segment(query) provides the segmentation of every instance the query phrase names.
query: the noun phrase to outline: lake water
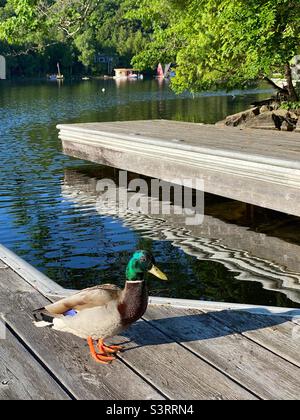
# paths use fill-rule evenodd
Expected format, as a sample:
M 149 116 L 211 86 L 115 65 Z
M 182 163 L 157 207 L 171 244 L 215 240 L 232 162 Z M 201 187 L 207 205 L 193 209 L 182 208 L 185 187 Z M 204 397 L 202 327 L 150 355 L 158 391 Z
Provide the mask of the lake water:
M 22 83 L 0 82 L 0 180 L 0 242 L 50 277 L 65 287 L 81 288 L 99 283 L 111 282 L 122 285 L 127 262 L 134 249 L 141 248 L 152 250 L 160 267 L 169 275 L 171 282 L 166 284 L 149 277 L 149 286 L 151 295 L 280 306 L 300 307 L 299 219 L 257 208 L 251 210 L 244 204 L 214 196 L 206 195 L 206 217 L 203 225 L 188 231 L 173 220 L 149 218 L 132 214 L 119 215 L 96 208 L 97 196 L 94 182 L 102 177 L 117 178 L 118 171 L 63 156 L 55 124 L 63 123 L 128 120 L 161 118 L 197 122 L 214 123 L 227 115 L 247 108 L 253 100 L 268 98 L 271 92 L 266 88 L 256 91 L 204 93 L 194 96 L 187 94 L 175 97 L 167 84 L 149 80 L 117 84 L 111 80 L 56 84 L 56 82 Z

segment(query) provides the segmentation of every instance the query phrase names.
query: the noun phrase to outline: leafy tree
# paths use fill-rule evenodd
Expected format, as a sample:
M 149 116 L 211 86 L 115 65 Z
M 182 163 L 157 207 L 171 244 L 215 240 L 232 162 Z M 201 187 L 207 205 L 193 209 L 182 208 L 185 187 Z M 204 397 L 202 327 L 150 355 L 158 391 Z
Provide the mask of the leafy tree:
M 81 52 L 81 59 L 85 65 L 91 65 L 96 51 L 111 54 L 117 54 L 121 57 L 124 65 L 129 64 L 133 55 L 138 53 L 141 49 L 145 47 L 147 39 L 146 35 L 142 29 L 139 21 L 135 19 L 126 20 L 126 14 L 131 7 L 131 0 L 102 0 L 100 4 L 94 10 L 89 19 L 89 24 L 87 28 L 83 28 L 79 36 L 75 37 L 75 42 L 76 46 Z
M 35 52 L 42 54 L 47 47 L 57 44 L 66 44 L 71 45 L 80 52 L 79 58 L 84 65 L 96 69 L 94 62 L 96 52 L 100 52 L 120 55 L 123 59 L 123 64 L 129 64 L 133 55 L 139 52 L 145 45 L 144 35 L 137 20 L 125 18 L 125 14 L 131 6 L 131 0 L 72 0 L 0 0 L 0 41 L 4 40 L 11 45 L 11 55 L 29 54 Z
M 34 45 L 37 51 L 44 43 L 46 38 L 50 35 L 49 31 L 50 27 L 47 21 L 43 15 L 39 14 L 38 1 L 34 0 L 6 0 L 0 6 L 0 40 L 3 40 L 12 45 L 19 46 Z
M 176 63 L 176 76 L 172 84 L 176 91 L 208 89 L 225 84 L 229 88 L 244 85 L 258 77 L 263 78 L 271 82 L 269 78 L 274 71 L 279 71 L 286 76 L 288 86 L 286 90 L 279 89 L 291 100 L 297 100 L 297 95 L 292 83 L 290 62 L 299 50 L 300 40 L 300 0 L 240 0 L 236 1 L 222 0 L 133 0 L 133 10 L 128 14 L 129 18 L 140 19 L 144 27 L 153 32 L 152 40 L 133 60 L 134 65 L 144 68 L 155 65 L 160 61 Z
M 23 45 L 27 43 L 44 45 L 45 39 L 59 40 L 61 41 L 73 37 L 87 25 L 91 14 L 98 6 L 100 0 L 87 0 L 83 2 L 82 0 L 7 0 L 0 4 L 0 38 L 4 38 L 10 43 Z

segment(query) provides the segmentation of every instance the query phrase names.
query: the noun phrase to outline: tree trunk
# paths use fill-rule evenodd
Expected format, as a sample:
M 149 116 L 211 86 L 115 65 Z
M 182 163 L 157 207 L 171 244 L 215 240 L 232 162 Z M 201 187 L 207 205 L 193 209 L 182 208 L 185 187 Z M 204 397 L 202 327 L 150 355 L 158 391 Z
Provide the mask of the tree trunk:
M 287 82 L 287 90 L 288 88 L 289 98 L 288 96 L 289 101 L 296 102 L 299 100 L 299 97 L 293 84 L 291 67 L 289 63 L 287 63 L 285 67 L 285 75 Z
M 274 88 L 277 90 L 278 90 L 278 92 L 287 97 L 288 95 L 289 97 L 289 92 L 288 89 L 284 88 L 283 88 L 279 86 L 272 80 L 266 76 L 264 78 L 265 82 L 266 81 Z

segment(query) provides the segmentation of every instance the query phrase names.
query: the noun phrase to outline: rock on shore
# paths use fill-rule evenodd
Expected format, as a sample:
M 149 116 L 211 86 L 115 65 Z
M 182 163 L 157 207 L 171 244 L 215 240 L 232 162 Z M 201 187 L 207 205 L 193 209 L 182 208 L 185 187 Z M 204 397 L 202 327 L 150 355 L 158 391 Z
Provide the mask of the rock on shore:
M 278 103 L 273 105 L 256 106 L 236 114 L 228 116 L 225 120 L 219 122 L 215 125 L 222 127 L 237 127 L 241 129 L 248 128 L 264 129 L 288 131 L 295 131 L 300 133 L 300 109 L 295 111 L 291 111 L 280 109 Z

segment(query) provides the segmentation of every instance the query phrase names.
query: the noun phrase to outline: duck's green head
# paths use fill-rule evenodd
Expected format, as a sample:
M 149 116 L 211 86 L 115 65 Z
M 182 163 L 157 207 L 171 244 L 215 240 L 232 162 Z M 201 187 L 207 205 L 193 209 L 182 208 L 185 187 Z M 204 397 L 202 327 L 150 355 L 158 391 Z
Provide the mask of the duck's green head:
M 162 280 L 168 280 L 166 275 L 157 268 L 155 264 L 155 260 L 153 256 L 149 251 L 139 250 L 134 253 L 128 264 L 126 271 L 126 275 L 127 281 L 135 281 L 144 279 L 144 275 L 148 272 L 161 279 Z

